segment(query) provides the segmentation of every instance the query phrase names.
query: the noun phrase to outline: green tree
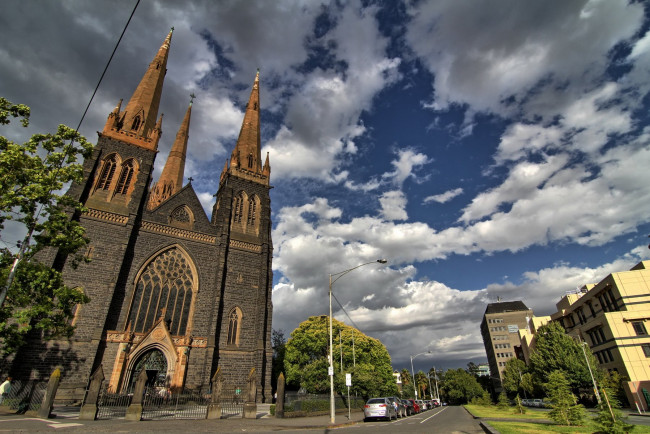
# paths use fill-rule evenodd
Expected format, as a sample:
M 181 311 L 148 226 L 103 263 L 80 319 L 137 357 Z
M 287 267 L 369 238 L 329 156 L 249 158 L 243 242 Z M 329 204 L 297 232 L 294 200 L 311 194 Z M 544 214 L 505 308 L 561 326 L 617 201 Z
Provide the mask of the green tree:
M 598 425 L 602 432 L 609 433 L 626 433 L 631 431 L 634 429 L 634 425 L 628 424 L 620 409 L 620 403 L 614 392 L 610 389 L 604 386 L 601 390 L 602 401 L 599 405 L 599 412 L 595 419 L 597 425 Z
M 444 380 L 442 386 L 445 395 L 450 403 L 455 404 L 464 404 L 469 402 L 476 397 L 482 397 L 485 390 L 480 385 L 474 376 L 470 374 L 461 368 L 455 369 L 456 370 L 451 369 L 446 371 L 444 375 Z
M 541 383 L 548 383 L 550 373 L 557 370 L 562 371 L 565 377 L 569 382 L 571 388 L 575 391 L 580 388 L 590 388 L 592 384 L 591 377 L 584 356 L 582 345 L 566 334 L 562 326 L 554 321 L 539 328 L 536 339 L 535 348 L 530 357 L 530 370 Z M 584 347 L 592 369 L 598 365 L 589 348 Z
M 479 375 L 479 367 L 473 362 L 469 362 L 467 365 L 467 372 L 473 375 L 478 377 Z
M 508 398 L 505 389 L 504 391 L 503 389 L 498 398 L 497 406 L 500 408 L 506 408 L 510 406 Z
M 344 393 L 347 389 L 345 385 L 345 373 L 352 373 L 353 391 L 365 397 L 376 396 L 389 396 L 397 394 L 397 386 L 393 374 L 390 357 L 385 347 L 379 340 L 366 336 L 358 330 L 333 319 L 333 335 L 337 336 L 342 333 L 341 344 L 334 342 L 334 378 L 335 390 L 339 393 Z M 287 382 L 292 385 L 303 387 L 310 393 L 324 393 L 329 392 L 328 362 L 329 328 L 329 316 L 314 316 L 303 322 L 292 333 L 286 345 L 284 366 Z M 353 332 L 355 349 L 353 357 L 352 340 Z M 343 353 L 343 371 L 341 368 L 340 357 Z
M 418 395 L 418 399 L 424 399 L 426 395 L 429 388 L 429 381 L 425 373 L 421 370 L 414 374 L 416 379 L 415 384 L 417 385 Z
M 412 398 L 414 395 L 414 387 L 413 382 L 411 377 L 411 373 L 408 369 L 404 368 L 400 373 L 401 374 L 402 388 L 402 396 L 406 398 Z
M 532 393 L 534 389 L 532 375 L 527 372 L 528 368 L 523 360 L 515 358 L 506 361 L 506 367 L 504 371 L 502 384 L 505 390 L 511 394 L 510 397 L 521 392 L 528 393 Z
M 76 162 L 79 157 L 89 157 L 93 146 L 74 130 L 60 124 L 55 134 L 35 134 L 26 143 L 19 145 L 0 135 L 0 231 L 4 232 L 6 221 L 12 221 L 22 226 L 26 235 L 16 252 L 5 250 L 2 255 L 0 274 L 3 282 L 0 288 L 0 344 L 4 354 L 15 352 L 31 330 L 39 330 L 46 339 L 71 335 L 74 329 L 69 323 L 77 304 L 87 302 L 87 298 L 79 288 L 70 288 L 65 285 L 59 272 L 36 262 L 35 255 L 44 248 L 54 248 L 65 257 L 71 255 L 70 265 L 77 266 L 83 257 L 76 252 L 88 243 L 83 227 L 71 215 L 85 211 L 83 206 L 72 197 L 61 193 L 66 184 L 83 181 L 83 167 Z M 12 103 L 0 96 L 0 125 L 10 124 L 12 118 L 19 118 L 24 127 L 28 127 L 30 111 L 26 106 Z
M 570 384 L 563 372 L 559 370 L 555 370 L 548 375 L 549 380 L 545 385 L 546 392 L 551 402 L 552 409 L 549 413 L 549 417 L 556 422 L 563 425 L 582 425 L 585 418 L 585 411 L 583 406 L 577 403 L 577 399 L 570 389 Z
M 519 395 L 517 394 L 515 398 L 515 403 L 516 409 L 515 413 L 521 414 L 525 414 L 527 410 L 522 404 L 522 401 Z

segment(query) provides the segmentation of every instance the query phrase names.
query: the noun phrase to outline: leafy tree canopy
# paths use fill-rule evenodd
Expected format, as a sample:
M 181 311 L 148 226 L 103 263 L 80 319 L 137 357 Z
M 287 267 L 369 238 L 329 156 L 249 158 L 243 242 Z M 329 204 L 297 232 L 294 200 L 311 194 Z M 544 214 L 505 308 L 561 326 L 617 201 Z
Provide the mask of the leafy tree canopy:
M 70 218 L 71 214 L 84 211 L 82 205 L 73 198 L 62 193 L 63 188 L 71 182 L 82 182 L 84 169 L 77 162 L 78 157 L 88 158 L 92 152 L 93 146 L 74 130 L 60 124 L 55 134 L 35 134 L 25 143 L 20 145 L 0 135 L 0 231 L 4 232 L 6 222 L 11 220 L 23 226 L 26 235 L 17 252 L 3 251 L 0 271 L 2 279 L 0 290 L 0 344 L 4 354 L 13 352 L 22 344 L 27 333 L 33 329 L 39 329 L 45 337 L 69 336 L 73 329 L 68 323 L 77 304 L 88 300 L 80 289 L 64 286 L 60 273 L 37 262 L 34 256 L 41 250 L 48 247 L 56 248 L 62 255 L 74 255 L 70 263 L 75 267 L 83 258 L 75 253 L 89 242 L 84 235 L 84 230 L 77 220 Z M 24 127 L 28 127 L 30 111 L 26 106 L 12 103 L 0 96 L 0 125 L 10 124 L 12 118 L 19 118 Z
M 352 390 L 364 397 L 397 395 L 397 386 L 393 374 L 390 356 L 384 345 L 378 340 L 367 336 L 358 330 L 333 319 L 334 353 L 334 378 L 335 388 L 338 393 L 344 393 L 347 389 L 345 385 L 345 373 L 352 373 Z M 329 391 L 328 363 L 329 331 L 329 316 L 314 316 L 303 322 L 291 334 L 286 346 L 284 365 L 287 383 L 305 388 L 309 393 L 325 393 Z M 343 369 L 341 369 L 341 353 L 343 357 Z M 353 352 L 353 334 L 354 336 L 354 355 Z
M 531 355 L 530 371 L 543 383 L 548 383 L 550 373 L 557 370 L 561 371 L 569 382 L 570 386 L 574 390 L 581 387 L 590 388 L 592 383 L 581 344 L 568 335 L 559 323 L 553 321 L 539 328 L 536 339 L 535 348 Z M 594 375 L 597 375 L 595 368 L 597 363 L 589 348 L 585 347 L 585 351 Z
M 464 404 L 469 402 L 474 398 L 479 398 L 483 397 L 485 391 L 480 385 L 475 377 L 462 368 L 450 369 L 445 372 L 443 381 L 441 387 L 448 400 L 453 404 Z

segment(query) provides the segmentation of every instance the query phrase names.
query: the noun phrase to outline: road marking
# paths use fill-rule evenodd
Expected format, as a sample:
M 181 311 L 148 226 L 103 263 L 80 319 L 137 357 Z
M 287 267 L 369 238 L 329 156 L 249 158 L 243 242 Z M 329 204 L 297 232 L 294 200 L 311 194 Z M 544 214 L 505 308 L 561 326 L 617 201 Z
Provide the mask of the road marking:
M 81 423 L 61 423 L 57 422 L 56 424 L 48 424 L 51 428 L 55 428 L 55 429 L 72 427 L 77 426 L 83 426 L 83 424 Z
M 449 407 L 447 407 L 445 408 L 433 415 L 421 421 L 420 423 L 423 423 L 434 417 L 438 415 L 447 409 Z

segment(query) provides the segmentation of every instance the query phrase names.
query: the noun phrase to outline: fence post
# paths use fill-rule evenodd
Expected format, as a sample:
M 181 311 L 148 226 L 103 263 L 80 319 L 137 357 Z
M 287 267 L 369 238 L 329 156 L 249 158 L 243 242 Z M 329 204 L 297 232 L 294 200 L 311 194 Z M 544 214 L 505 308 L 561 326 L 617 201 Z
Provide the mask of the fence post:
M 276 403 L 275 414 L 277 418 L 284 418 L 285 383 L 285 378 L 283 373 L 280 373 L 277 383 L 277 392 L 276 390 L 277 396 Z
M 90 384 L 86 399 L 80 411 L 78 419 L 83 420 L 96 420 L 98 409 L 97 403 L 102 384 L 105 379 L 102 366 L 101 364 L 92 375 L 90 380 Z
M 136 421 L 141 420 L 143 409 L 143 401 L 145 389 L 145 385 L 148 378 L 147 374 L 145 369 L 143 369 L 137 379 L 133 396 L 132 401 L 128 408 L 126 413 L 125 420 Z
M 251 368 L 248 378 L 247 393 L 247 399 L 244 405 L 243 417 L 255 419 L 257 415 L 256 395 L 257 389 L 255 368 Z
M 208 407 L 208 410 L 206 418 L 209 419 L 220 419 L 222 415 L 221 402 L 221 398 L 223 383 L 223 378 L 220 366 L 216 371 L 212 378 L 212 384 L 211 401 Z
M 61 373 L 60 369 L 56 368 L 52 373 L 48 382 L 48 385 L 40 408 L 37 413 L 37 416 L 41 418 L 49 418 L 53 407 L 53 402 L 59 385 Z

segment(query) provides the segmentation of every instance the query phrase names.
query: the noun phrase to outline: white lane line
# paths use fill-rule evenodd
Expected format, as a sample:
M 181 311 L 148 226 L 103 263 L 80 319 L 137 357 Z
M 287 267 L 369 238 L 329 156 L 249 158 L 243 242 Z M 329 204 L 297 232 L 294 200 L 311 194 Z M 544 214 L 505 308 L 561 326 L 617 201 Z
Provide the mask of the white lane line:
M 47 424 L 52 428 L 56 428 L 54 429 L 63 428 L 78 426 L 83 426 L 83 424 L 81 423 L 59 423 L 57 424 Z
M 434 417 L 438 415 L 447 409 L 449 407 L 447 407 L 443 409 L 437 413 L 421 421 L 420 423 L 423 423 Z

